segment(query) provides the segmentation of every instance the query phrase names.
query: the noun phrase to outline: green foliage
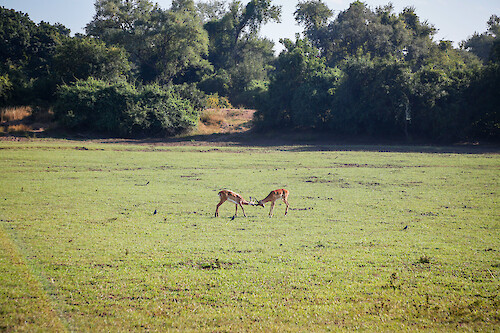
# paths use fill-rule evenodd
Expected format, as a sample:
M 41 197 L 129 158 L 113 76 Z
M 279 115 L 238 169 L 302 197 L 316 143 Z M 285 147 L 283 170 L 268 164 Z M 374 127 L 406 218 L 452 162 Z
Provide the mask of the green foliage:
M 183 83 L 185 84 L 172 85 L 168 86 L 173 93 L 177 95 L 183 99 L 188 100 L 195 111 L 199 113 L 205 108 L 205 104 L 206 94 L 198 88 L 197 84 L 193 84 Z
M 172 90 L 165 90 L 156 85 L 149 85 L 141 89 L 137 97 L 137 107 L 130 111 L 132 119 L 127 128 L 130 133 L 146 133 L 150 135 L 173 135 L 181 133 L 197 125 L 198 117 L 198 112 L 195 111 L 188 100 L 182 98 Z
M 396 332 L 405 331 L 448 332 L 464 331 L 493 332 L 499 327 L 498 278 L 500 271 L 498 223 L 499 154 L 480 154 L 481 147 L 469 147 L 471 154 L 447 153 L 462 149 L 455 147 L 325 146 L 221 147 L 100 144 L 78 141 L 33 140 L 20 142 L 0 141 L 2 156 L 0 160 L 2 199 L 0 203 L 0 320 L 4 331 L 65 331 L 131 332 L 135 331 L 224 332 L 307 332 L 342 331 Z M 236 207 L 227 201 L 220 208 L 220 218 L 213 218 L 219 191 L 225 187 L 238 192 L 245 198 L 263 199 L 271 190 L 285 186 L 290 191 L 288 215 L 284 217 L 284 204 L 277 202 L 273 219 L 268 217 L 269 208 L 244 206 L 247 218 L 239 216 L 231 221 Z
M 245 90 L 241 92 L 234 98 L 235 102 L 239 105 L 244 105 L 245 107 L 256 108 L 263 99 L 266 94 L 268 90 L 269 81 L 263 80 L 252 80 L 246 85 Z
M 411 78 L 411 74 L 404 64 L 395 60 L 372 60 L 364 58 L 350 58 L 342 66 L 344 76 L 334 97 L 332 116 L 328 125 L 334 132 L 350 135 L 367 135 L 373 137 L 399 137 L 403 136 L 409 115 L 407 111 Z
M 143 134 L 147 133 L 151 135 L 175 135 L 197 124 L 197 114 L 189 102 L 170 90 L 165 90 L 155 85 L 145 86 L 139 90 L 124 82 L 109 83 L 91 78 L 84 81 L 77 81 L 71 85 L 64 85 L 59 89 L 58 102 L 54 110 L 57 119 L 67 128 L 83 130 L 90 130 L 109 134 L 122 136 Z
M 500 62 L 496 62 L 484 67 L 480 72 L 478 76 L 474 78 L 466 91 L 465 97 L 467 101 L 467 105 L 470 111 L 470 117 L 471 121 L 470 128 L 470 136 L 473 138 L 483 138 L 499 142 L 500 138 L 500 113 L 498 107 L 500 104 L 500 73 Z
M 319 56 L 319 51 L 311 45 L 308 41 L 297 38 L 295 43 L 289 40 L 282 40 L 287 50 L 281 53 L 276 63 L 276 70 L 273 74 L 266 97 L 263 101 L 256 116 L 260 127 L 291 126 L 295 127 L 308 126 L 316 126 L 321 127 L 326 121 L 331 110 L 331 99 L 341 75 L 337 69 L 327 68 L 324 59 Z
M 279 23 L 281 12 L 281 7 L 272 5 L 271 0 L 252 0 L 244 7 L 240 1 L 234 1 L 230 3 L 225 13 L 218 18 L 208 12 L 208 15 L 213 18 L 205 23 L 204 27 L 208 33 L 210 42 L 208 60 L 215 66 L 215 73 L 204 79 L 200 86 L 204 91 L 229 96 L 233 103 L 241 103 L 247 105 L 254 103 L 254 98 L 249 94 L 251 82 L 256 80 L 265 81 L 272 67 L 271 63 L 274 59 L 273 44 L 270 40 L 258 37 L 258 32 L 263 24 L 274 21 Z M 207 14 L 207 8 L 203 11 Z
M 322 1 L 306 1 L 298 4 L 295 14 L 297 22 L 305 26 L 306 35 L 312 40 L 282 41 L 286 48 L 276 61 L 276 70 L 271 77 L 268 94 L 261 103 L 257 115 L 257 124 L 262 127 L 315 128 L 350 137 L 359 136 L 453 141 L 482 139 L 495 140 L 499 137 L 498 110 L 493 109 L 499 95 L 492 92 L 497 89 L 496 66 L 483 67 L 476 56 L 463 48 L 455 49 L 450 41 L 433 42 L 432 37 L 436 30 L 430 23 L 420 20 L 413 7 L 408 7 L 398 14 L 393 13 L 392 5 L 370 9 L 364 2 L 356 1 L 330 21 L 331 13 Z M 487 36 L 496 36 L 498 20 L 491 16 Z M 494 63 L 496 48 L 489 52 Z M 484 89 L 484 94 L 480 96 L 479 89 Z
M 0 105 L 5 105 L 8 100 L 9 100 L 13 86 L 12 82 L 10 81 L 8 73 L 0 76 Z
M 228 99 L 226 97 L 220 96 L 216 93 L 214 94 L 209 95 L 206 97 L 205 108 L 208 109 L 215 109 L 228 108 L 232 108 L 232 106 Z
M 500 31 L 500 18 L 496 15 L 492 15 L 488 21 L 488 29 L 485 33 L 480 34 L 476 32 L 468 39 L 460 44 L 461 48 L 465 49 L 476 55 L 480 59 L 486 64 L 490 61 L 495 61 L 495 43 L 498 43 L 499 39 Z
M 196 3 L 197 10 L 201 18 L 203 23 L 206 23 L 211 21 L 216 20 L 225 15 L 227 8 L 227 4 L 225 0 L 208 0 L 201 2 L 201 1 Z
M 224 69 L 218 69 L 215 73 L 206 76 L 200 81 L 198 85 L 200 89 L 209 94 L 216 93 L 221 95 L 228 96 L 230 92 L 230 89 L 232 85 L 231 78 L 230 74 Z
M 121 47 L 109 47 L 101 41 L 86 37 L 68 39 L 58 46 L 54 58 L 54 70 L 59 81 L 68 84 L 77 80 L 85 80 L 92 77 L 102 80 L 112 81 L 128 75 L 131 69 L 131 67 L 128 61 L 126 52 Z
M 53 59 L 57 47 L 64 40 L 68 38 L 69 30 L 58 24 L 53 25 L 43 22 L 36 24 L 25 14 L 0 7 L 0 77 L 8 77 L 10 84 L 9 93 L 2 96 L 7 104 L 27 104 L 42 101 L 52 101 L 53 95 L 56 89 L 56 83 L 51 76 Z
M 193 67 L 197 68 L 210 66 L 202 57 L 208 52 L 208 37 L 197 14 L 193 0 L 179 0 L 173 1 L 171 10 L 163 10 L 148 0 L 136 0 L 132 1 L 116 0 L 98 0 L 96 4 L 96 14 L 92 22 L 87 25 L 86 30 L 88 35 L 97 37 L 111 45 L 119 45 L 125 48 L 140 71 L 140 76 L 143 81 L 148 82 L 155 81 L 163 83 L 169 83 L 189 69 Z
M 313 39 L 318 29 L 324 27 L 328 24 L 328 20 L 333 16 L 333 11 L 321 0 L 306 0 L 308 1 L 301 2 L 297 5 L 297 9 L 294 14 L 296 21 L 304 26 L 309 35 L 307 36 L 311 39 Z

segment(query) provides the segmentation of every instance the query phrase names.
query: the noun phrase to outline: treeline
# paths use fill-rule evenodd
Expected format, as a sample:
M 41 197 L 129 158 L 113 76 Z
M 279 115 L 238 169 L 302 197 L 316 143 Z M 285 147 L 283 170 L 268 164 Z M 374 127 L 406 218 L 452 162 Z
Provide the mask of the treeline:
M 163 9 L 149 0 L 97 0 L 95 17 L 86 26 L 85 33 L 71 37 L 68 29 L 59 24 L 33 23 L 26 14 L 0 7 L 0 105 L 32 105 L 53 108 L 58 122 L 69 129 L 93 130 L 114 135 L 173 135 L 195 126 L 207 100 L 230 100 L 232 104 L 258 108 L 255 123 L 259 130 L 290 129 L 314 129 L 339 136 L 422 139 L 450 141 L 463 140 L 498 140 L 500 136 L 498 109 L 500 104 L 500 48 L 498 38 L 500 19 L 494 14 L 488 22 L 488 31 L 474 35 L 456 48 L 448 41 L 433 42 L 435 27 L 419 18 L 412 7 L 395 14 L 391 5 L 373 9 L 358 0 L 337 15 L 320 0 L 300 1 L 294 16 L 304 29 L 303 38 L 281 41 L 286 48 L 276 58 L 271 41 L 258 35 L 263 24 L 280 21 L 281 9 L 269 0 L 251 0 L 245 5 L 240 1 L 213 0 L 196 3 L 192 0 L 173 0 L 171 8 Z
M 500 107 L 500 19 L 494 14 L 488 22 L 489 30 L 481 35 L 476 34 L 456 49 L 449 41 L 434 42 L 432 37 L 437 30 L 431 24 L 418 18 L 413 8 L 406 8 L 399 14 L 394 13 L 392 5 L 371 9 L 360 1 L 352 2 L 349 8 L 334 17 L 332 12 L 321 0 L 310 0 L 298 4 L 295 19 L 303 26 L 306 38 L 282 41 L 286 48 L 277 59 L 266 96 L 258 114 L 259 123 L 262 128 L 282 127 L 293 128 L 307 127 L 323 130 L 335 135 L 352 137 L 407 138 L 448 141 L 481 139 L 498 140 L 500 127 L 499 111 Z

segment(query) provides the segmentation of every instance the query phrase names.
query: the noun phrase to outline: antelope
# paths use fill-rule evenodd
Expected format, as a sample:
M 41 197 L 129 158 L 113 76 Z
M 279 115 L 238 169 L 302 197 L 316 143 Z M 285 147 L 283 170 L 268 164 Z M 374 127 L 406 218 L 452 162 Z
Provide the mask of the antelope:
M 269 217 L 273 217 L 273 211 L 275 204 L 275 203 L 278 199 L 282 199 L 286 205 L 285 215 L 286 217 L 289 206 L 287 199 L 289 194 L 289 191 L 285 189 L 276 189 L 278 190 L 271 191 L 267 197 L 265 199 L 258 201 L 257 205 L 263 207 L 265 207 L 264 203 L 269 202 L 271 202 L 270 212 L 269 213 Z
M 255 206 L 256 204 L 250 197 L 251 201 L 247 201 L 239 194 L 229 190 L 223 190 L 218 193 L 218 194 L 220 198 L 220 202 L 217 204 L 215 213 L 215 217 L 219 216 L 218 210 L 219 208 L 224 202 L 229 201 L 235 204 L 236 206 L 236 211 L 233 217 L 233 220 L 237 215 L 238 206 L 240 206 L 242 211 L 243 211 L 244 216 L 246 217 L 245 210 L 244 212 L 243 205 L 248 205 Z

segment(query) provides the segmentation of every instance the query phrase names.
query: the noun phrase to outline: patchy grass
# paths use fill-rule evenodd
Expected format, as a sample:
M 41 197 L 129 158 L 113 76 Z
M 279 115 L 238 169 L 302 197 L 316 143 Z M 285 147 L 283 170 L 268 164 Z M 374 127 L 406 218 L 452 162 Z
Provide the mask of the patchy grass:
M 56 312 L 52 307 L 50 300 L 45 291 L 26 265 L 25 261 L 3 229 L 0 229 L 0 285 L 2 292 L 0 299 L 0 330 L 5 331 L 41 331 L 62 332 L 65 330 Z
M 341 330 L 398 331 L 402 330 L 435 331 L 477 330 L 494 331 L 500 323 L 499 305 L 500 247 L 498 209 L 498 154 L 447 154 L 350 151 L 300 146 L 259 148 L 245 147 L 168 147 L 113 145 L 35 140 L 21 143 L 1 142 L 0 215 L 1 276 L 0 293 L 2 331 L 26 330 L 48 321 L 47 330 L 55 330 L 62 325 L 69 331 L 128 331 L 132 330 L 191 331 L 315 331 Z M 271 189 L 289 188 L 291 208 L 284 218 L 284 204 L 277 204 L 274 218 L 267 218 L 268 208 L 244 207 L 248 217 L 231 220 L 235 207 L 227 202 L 220 207 L 220 218 L 213 218 L 219 189 L 227 188 L 262 200 Z

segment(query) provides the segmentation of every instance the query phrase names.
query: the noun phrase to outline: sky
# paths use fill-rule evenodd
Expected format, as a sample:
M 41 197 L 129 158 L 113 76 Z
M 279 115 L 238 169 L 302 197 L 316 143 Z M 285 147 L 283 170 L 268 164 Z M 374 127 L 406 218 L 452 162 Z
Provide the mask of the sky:
M 411 6 L 415 8 L 417 14 L 422 21 L 426 20 L 438 29 L 435 40 L 451 40 L 457 47 L 459 42 L 468 38 L 476 32 L 482 33 L 487 30 L 487 22 L 490 16 L 494 14 L 500 16 L 500 0 L 363 0 L 367 5 L 374 9 L 379 6 L 387 5 L 390 1 L 394 6 L 394 12 L 399 13 L 406 7 Z M 0 0 L 0 5 L 10 9 L 14 9 L 28 14 L 32 20 L 37 23 L 44 21 L 52 24 L 60 23 L 70 29 L 72 33 L 84 33 L 84 26 L 91 21 L 95 13 L 94 0 Z M 273 4 L 282 6 L 282 23 L 269 23 L 262 28 L 261 35 L 273 40 L 276 45 L 276 51 L 280 51 L 282 47 L 279 43 L 279 38 L 286 38 L 295 39 L 295 34 L 302 32 L 303 28 L 296 24 L 293 13 L 299 0 L 272 0 Z M 323 0 L 335 14 L 348 8 L 354 0 Z M 151 0 L 158 3 L 162 8 L 167 9 L 171 7 L 171 0 Z M 249 2 L 243 0 L 243 4 Z

